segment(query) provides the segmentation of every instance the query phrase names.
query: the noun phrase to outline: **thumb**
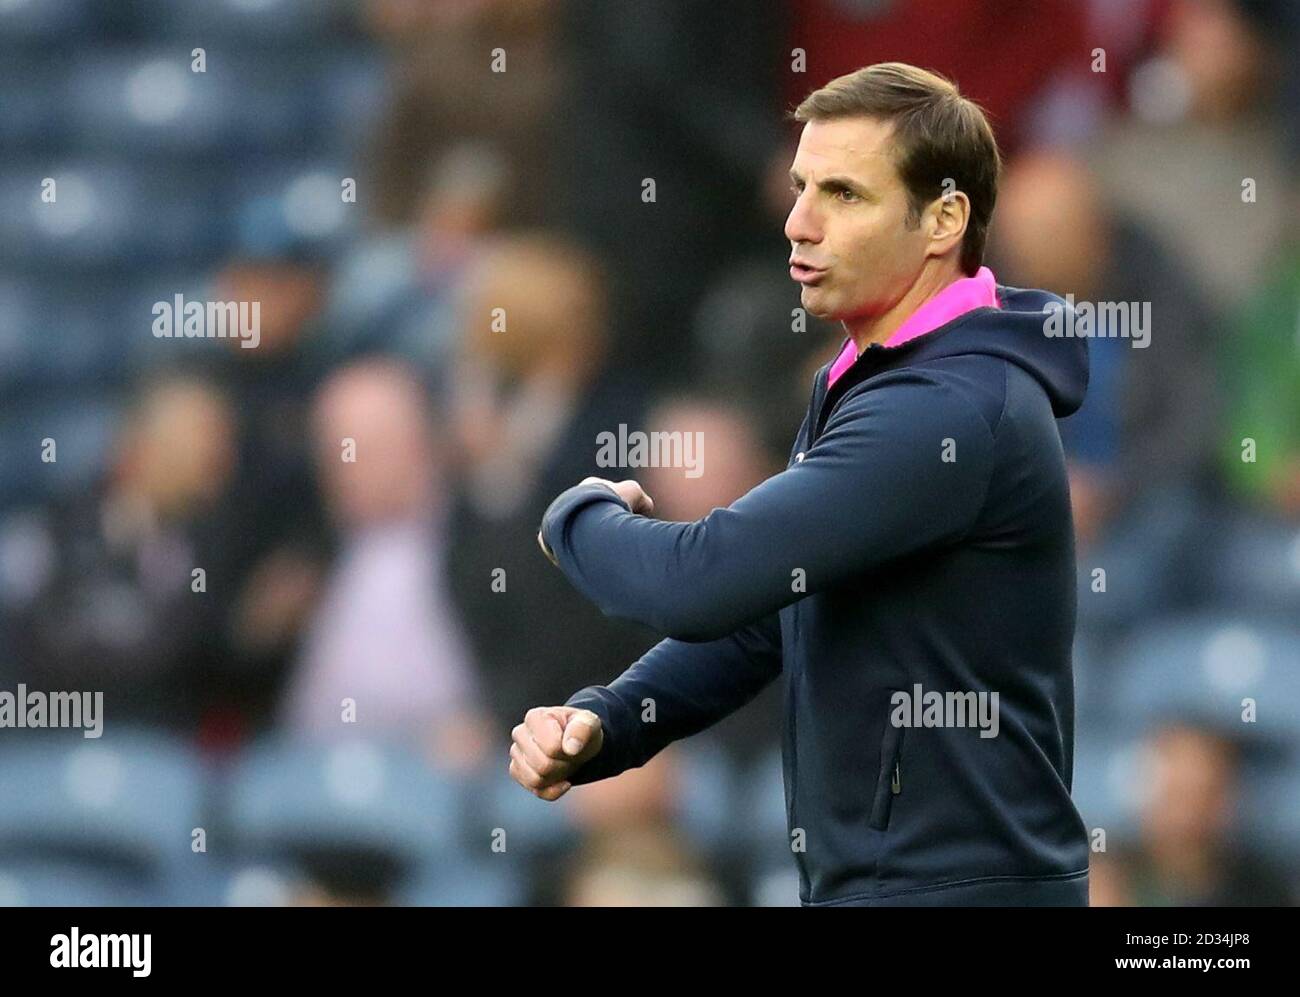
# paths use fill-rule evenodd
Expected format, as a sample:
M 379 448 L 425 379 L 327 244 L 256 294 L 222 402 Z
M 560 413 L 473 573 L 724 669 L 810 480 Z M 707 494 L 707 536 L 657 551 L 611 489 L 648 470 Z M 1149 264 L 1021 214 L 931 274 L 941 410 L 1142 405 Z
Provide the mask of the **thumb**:
M 570 756 L 576 756 L 580 754 L 591 740 L 600 725 L 599 717 L 590 711 L 580 710 L 573 713 L 569 718 L 565 726 L 562 743 L 562 747 L 565 753 Z

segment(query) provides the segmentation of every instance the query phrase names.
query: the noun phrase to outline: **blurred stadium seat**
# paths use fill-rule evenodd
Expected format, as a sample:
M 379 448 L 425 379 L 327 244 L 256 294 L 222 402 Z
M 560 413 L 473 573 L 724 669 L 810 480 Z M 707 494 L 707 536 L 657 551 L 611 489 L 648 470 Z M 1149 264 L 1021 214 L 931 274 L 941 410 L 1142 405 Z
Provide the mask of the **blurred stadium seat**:
M 1300 525 L 1253 515 L 1225 515 L 1214 533 L 1213 542 L 1204 545 L 1205 562 L 1196 575 L 1205 587 L 1205 599 L 1212 604 L 1251 614 L 1275 613 L 1282 619 L 1300 620 Z
M 1146 757 L 1142 747 L 1142 730 L 1110 726 L 1080 727 L 1076 735 L 1072 789 L 1072 796 L 1091 836 L 1099 828 L 1116 841 L 1132 840 L 1137 834 L 1139 809 L 1146 777 L 1144 767 Z
M 139 22 L 153 31 L 189 41 L 195 37 L 215 39 L 219 44 L 248 43 L 310 45 L 333 36 L 345 35 L 351 29 L 358 5 L 350 0 L 138 0 L 133 13 Z
M 537 799 L 512 780 L 503 767 L 496 766 L 477 776 L 466 797 L 461 834 L 468 853 L 489 852 L 494 836 L 504 830 L 506 848 L 519 855 L 529 857 L 556 853 L 572 841 L 577 831 L 571 809 Z
M 121 336 L 122 296 L 115 285 L 92 281 L 78 282 L 60 291 L 43 281 L 0 278 L 0 391 L 12 400 L 47 397 L 51 390 L 62 394 L 121 387 L 126 373 L 129 348 Z M 115 335 L 104 335 L 110 329 Z
M 137 877 L 127 874 L 109 874 L 78 863 L 34 861 L 14 862 L 0 859 L 0 907 L 97 907 L 154 905 L 167 903 L 170 899 L 165 892 L 142 889 Z
M 242 256 L 265 257 L 285 253 L 321 258 L 338 251 L 355 229 L 357 215 L 342 199 L 342 182 L 347 173 L 340 165 L 322 161 L 265 160 L 254 170 L 233 176 L 222 193 L 224 208 L 231 224 L 232 252 Z
M 1300 630 L 1266 618 L 1210 613 L 1165 620 L 1144 628 L 1118 649 L 1110 671 L 1115 675 L 1117 707 L 1132 724 L 1170 717 L 1190 719 L 1242 739 L 1266 738 L 1293 745 L 1300 743 Z M 1254 700 L 1258 717 L 1253 721 L 1242 719 L 1245 699 Z
M 527 901 L 527 879 L 518 863 L 506 861 L 503 855 L 486 859 L 478 859 L 461 862 L 454 867 L 438 867 L 420 871 L 398 891 L 394 901 L 400 906 L 517 906 Z
M 63 98 L 82 150 L 148 155 L 221 149 L 237 139 L 236 118 L 245 90 L 226 72 L 192 73 L 187 50 L 155 49 L 122 52 L 114 49 L 83 57 L 66 77 Z
M 68 106 L 58 86 L 66 74 L 65 60 L 48 54 L 42 57 L 33 57 L 23 53 L 10 54 L 0 47 L 0 90 L 5 96 L 4 114 L 0 114 L 0 149 L 30 152 L 62 148 L 70 136 L 70 118 Z
M 768 753 L 746 773 L 737 795 L 738 826 L 743 833 L 741 838 L 755 876 L 751 887 L 758 895 L 753 899 L 765 906 L 782 904 L 781 890 L 788 885 L 793 891 L 787 899 L 798 903 L 798 875 L 792 852 L 792 838 L 788 827 L 781 752 L 777 750 Z
M 0 766 L 6 775 L 0 782 L 0 862 L 13 869 L 34 861 L 73 861 L 106 877 L 124 876 L 139 884 L 147 896 L 179 903 L 208 875 L 208 855 L 191 850 L 194 830 L 205 826 L 203 803 L 204 775 L 200 764 L 189 746 L 153 732 L 109 730 L 100 739 L 32 737 L 0 747 Z M 33 872 L 35 888 L 49 881 Z
M 0 509 L 23 502 L 44 501 L 73 494 L 91 486 L 105 468 L 112 455 L 112 444 L 118 425 L 120 410 L 115 399 L 97 392 L 80 393 L 65 391 L 5 412 L 0 418 Z M 55 440 L 57 460 L 47 463 L 41 460 L 43 442 L 46 438 Z
M 85 40 L 79 29 L 88 28 L 94 21 L 92 14 L 93 0 L 5 0 L 0 6 L 0 42 L 25 44 L 54 43 Z
M 1199 535 L 1201 510 L 1196 497 L 1185 488 L 1157 488 L 1134 507 L 1125 511 L 1113 530 L 1095 546 L 1082 546 L 1078 552 L 1078 627 L 1083 632 L 1105 640 L 1123 632 L 1137 623 L 1181 610 L 1189 600 L 1190 539 Z M 1094 573 L 1104 571 L 1104 591 L 1098 591 L 1101 576 Z
M 1247 767 L 1248 778 L 1243 783 L 1238 825 L 1244 840 L 1263 850 L 1284 867 L 1294 869 L 1300 861 L 1300 766 L 1294 753 L 1287 753 Z
M 174 266 L 183 261 L 210 258 L 223 227 L 209 193 L 196 197 L 195 188 L 203 189 L 200 177 L 181 183 L 158 172 L 114 161 L 81 160 L 60 162 L 5 164 L 0 175 L 0 197 L 23 208 L 0 215 L 0 260 L 9 260 L 10 266 L 45 273 L 54 267 L 64 279 L 84 268 L 118 269 L 130 265 L 165 263 Z M 44 179 L 54 179 L 56 200 L 47 203 L 41 199 Z
M 435 861 L 453 863 L 460 857 L 458 820 L 462 789 L 457 780 L 433 773 L 421 759 L 397 747 L 359 738 L 323 746 L 275 740 L 260 743 L 239 759 L 229 778 L 223 811 L 241 861 L 285 861 L 317 848 L 365 849 L 391 857 L 410 869 Z
M 1073 648 L 1076 729 L 1104 720 L 1111 713 L 1114 688 L 1113 678 L 1108 669 L 1109 662 L 1104 654 L 1099 640 L 1090 632 L 1078 631 Z
M 732 765 L 721 747 L 706 736 L 681 745 L 677 759 L 681 770 L 681 791 L 679 796 L 677 822 L 696 847 L 711 855 L 722 856 L 734 851 L 736 842 L 742 839 L 743 830 L 737 805 L 738 789 L 736 776 Z

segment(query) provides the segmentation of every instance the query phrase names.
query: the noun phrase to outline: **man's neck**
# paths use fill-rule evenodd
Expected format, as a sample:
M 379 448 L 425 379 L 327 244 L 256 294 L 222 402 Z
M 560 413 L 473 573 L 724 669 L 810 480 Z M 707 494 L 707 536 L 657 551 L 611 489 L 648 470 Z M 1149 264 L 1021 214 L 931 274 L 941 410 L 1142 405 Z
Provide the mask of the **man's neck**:
M 854 341 L 859 355 L 873 343 L 885 343 L 906 321 L 909 317 L 927 301 L 963 276 L 957 265 L 930 258 L 915 282 L 893 307 L 880 315 L 860 316 L 842 322 L 846 332 Z

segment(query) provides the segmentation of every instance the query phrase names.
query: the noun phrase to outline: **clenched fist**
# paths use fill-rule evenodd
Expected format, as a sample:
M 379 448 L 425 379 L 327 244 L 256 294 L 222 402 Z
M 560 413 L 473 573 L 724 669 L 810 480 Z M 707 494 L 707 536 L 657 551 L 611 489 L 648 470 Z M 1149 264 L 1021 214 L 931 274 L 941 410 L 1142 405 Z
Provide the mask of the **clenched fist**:
M 603 733 L 599 717 L 591 711 L 565 706 L 533 708 L 526 713 L 524 721 L 513 729 L 509 771 L 515 781 L 541 799 L 551 801 L 558 799 L 568 791 L 572 774 L 600 751 L 603 741 Z

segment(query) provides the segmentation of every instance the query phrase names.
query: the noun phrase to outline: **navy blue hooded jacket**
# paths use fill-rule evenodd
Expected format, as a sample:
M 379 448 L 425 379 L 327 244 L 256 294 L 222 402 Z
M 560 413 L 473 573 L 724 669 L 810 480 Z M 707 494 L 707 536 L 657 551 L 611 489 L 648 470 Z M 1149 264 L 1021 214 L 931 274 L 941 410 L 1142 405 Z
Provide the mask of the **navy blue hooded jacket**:
M 1056 421 L 1079 408 L 1087 385 L 1087 340 L 1045 335 L 1044 305 L 1068 307 L 1048 292 L 997 286 L 1000 308 L 979 307 L 894 348 L 872 344 L 828 390 L 829 363 L 816 374 L 812 399 L 785 470 L 696 522 L 665 522 L 634 514 L 609 488 L 589 483 L 563 492 L 544 513 L 541 537 L 570 581 L 607 615 L 639 621 L 668 636 L 608 686 L 584 688 L 567 701 L 601 716 L 605 745 L 571 780 L 580 785 L 641 765 L 673 740 L 701 731 L 741 706 L 777 676 L 784 676 L 783 760 L 788 819 L 803 904 L 1087 904 L 1087 833 L 1070 797 L 1073 757 L 1072 645 L 1076 610 L 1075 554 L 1066 470 Z M 895 693 L 998 693 L 998 734 L 985 738 L 974 726 L 907 725 L 895 715 Z M 654 722 L 641 722 L 645 700 L 654 700 Z

